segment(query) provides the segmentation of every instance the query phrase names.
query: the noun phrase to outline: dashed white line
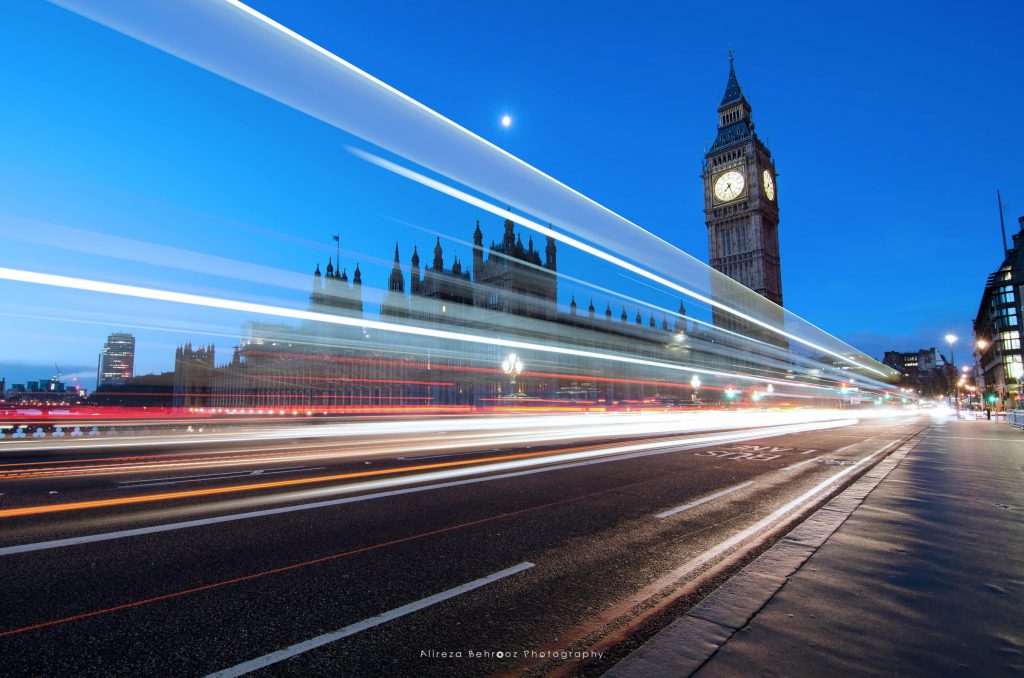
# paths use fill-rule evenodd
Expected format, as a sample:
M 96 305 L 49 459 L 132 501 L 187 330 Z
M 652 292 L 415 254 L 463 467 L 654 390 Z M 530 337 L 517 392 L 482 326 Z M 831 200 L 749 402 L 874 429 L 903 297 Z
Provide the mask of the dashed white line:
M 665 518 L 679 513 L 711 501 L 718 498 L 752 485 L 754 481 L 748 481 L 728 488 L 688 503 L 663 512 L 655 515 L 658 518 Z
M 294 657 L 306 652 L 442 602 L 534 567 L 534 563 L 524 562 L 514 566 L 394 609 L 334 631 L 310 639 L 216 672 L 209 674 L 208 678 L 231 678 L 244 675 Z
M 473 451 L 438 454 L 436 455 L 428 455 L 408 457 L 404 456 L 396 457 L 397 460 L 408 460 L 431 459 L 462 456 L 480 455 L 481 454 L 496 452 L 501 450 L 471 450 Z
M 207 474 L 150 478 L 122 481 L 118 484 L 123 485 L 136 485 L 140 483 L 145 483 L 167 481 L 179 481 L 196 479 L 199 480 L 214 479 L 218 477 L 238 477 L 261 474 L 267 472 L 266 468 L 254 471 L 244 471 L 220 472 Z M 286 467 L 272 470 L 276 472 L 283 471 L 292 471 L 308 469 L 304 466 Z
M 809 459 L 793 464 L 782 469 L 784 471 L 789 471 L 794 470 L 807 464 L 810 464 L 817 461 L 824 457 L 814 457 L 816 458 Z
M 133 484 L 122 483 L 120 489 L 130 489 L 146 487 L 166 486 L 215 480 L 226 480 L 252 476 L 285 474 L 286 473 L 295 473 L 301 471 L 310 471 L 321 470 L 327 467 L 303 467 L 295 469 L 261 470 L 232 474 L 215 475 L 183 479 L 152 482 L 134 481 L 126 481 Z

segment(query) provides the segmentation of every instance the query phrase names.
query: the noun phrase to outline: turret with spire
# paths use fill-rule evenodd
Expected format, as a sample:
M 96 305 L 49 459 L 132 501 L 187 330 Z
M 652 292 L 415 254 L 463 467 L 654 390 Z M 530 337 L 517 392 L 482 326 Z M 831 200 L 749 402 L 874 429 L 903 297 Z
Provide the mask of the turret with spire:
M 401 268 L 398 242 L 396 242 L 392 269 L 388 283 L 388 290 L 385 295 L 381 310 L 381 317 L 407 318 L 409 314 L 409 305 L 404 290 L 404 277 Z
M 718 133 L 716 139 L 711 148 L 712 153 L 730 145 L 750 139 L 754 134 L 754 126 L 751 116 L 751 106 L 747 101 L 739 85 L 735 70 L 733 53 L 730 48 L 729 55 L 729 74 L 724 94 L 718 109 L 719 116 Z
M 410 292 L 414 295 L 420 294 L 422 281 L 420 269 L 420 258 L 416 247 L 414 244 L 414 250 L 411 258 L 410 281 Z
M 507 255 L 513 255 L 515 250 L 515 241 L 514 224 L 510 218 L 506 218 L 504 225 L 504 234 L 502 242 L 502 252 Z
M 439 237 L 438 235 L 434 249 L 433 270 L 437 276 L 438 275 L 443 272 L 444 268 L 443 259 L 443 252 Z
M 401 269 L 399 254 L 399 247 L 396 241 L 394 255 L 393 266 L 389 278 L 388 287 L 389 291 L 404 293 L 404 276 Z
M 322 279 L 318 262 L 313 275 L 313 288 L 310 297 L 310 304 L 313 309 L 321 312 L 336 313 L 341 310 L 350 315 L 353 311 L 361 315 L 362 311 L 361 274 L 357 263 L 354 276 L 354 286 L 349 286 L 347 273 L 339 260 L 330 257 Z
M 545 262 L 544 267 L 553 272 L 557 270 L 556 255 L 556 249 L 555 238 L 549 235 L 546 239 Z M 548 228 L 553 228 L 550 223 Z
M 479 220 L 477 220 L 475 229 L 473 235 L 473 279 L 475 280 L 479 278 L 482 272 L 483 266 L 483 236 Z

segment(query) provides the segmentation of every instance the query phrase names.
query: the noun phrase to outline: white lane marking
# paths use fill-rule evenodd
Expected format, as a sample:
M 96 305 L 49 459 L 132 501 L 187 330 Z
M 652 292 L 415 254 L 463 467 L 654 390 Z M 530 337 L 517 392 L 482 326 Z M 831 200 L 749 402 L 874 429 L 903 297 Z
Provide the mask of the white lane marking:
M 840 453 L 860 444 L 869 442 L 879 437 L 876 435 L 849 444 L 828 453 L 834 455 Z M 782 471 L 790 471 L 812 462 L 825 458 L 824 456 L 819 456 L 819 457 L 794 464 L 783 468 Z
M 797 425 L 757 431 L 750 430 L 718 436 L 709 436 L 688 442 L 670 441 L 624 446 L 612 449 L 560 455 L 555 458 L 496 463 L 485 466 L 412 475 L 313 490 L 302 491 L 298 496 L 306 497 L 320 495 L 358 492 L 481 473 L 491 470 L 500 470 L 521 467 L 529 463 L 547 463 L 553 461 L 591 457 L 604 455 L 600 458 L 549 465 L 541 468 L 490 475 L 342 498 L 150 526 L 11 546 L 0 548 L 0 557 L 15 554 L 111 540 L 189 528 L 334 506 L 382 498 L 524 476 L 552 471 L 677 452 L 728 440 L 751 440 L 830 427 L 852 425 L 858 420 L 847 420 L 849 423 L 835 422 L 799 426 L 814 426 L 796 431 Z M 295 494 L 267 498 L 276 502 L 294 499 Z M 630 449 L 643 450 L 628 454 L 621 453 Z
M 861 459 L 854 465 L 843 469 L 779 508 L 758 522 L 716 545 L 660 578 L 649 587 L 661 589 L 675 583 L 680 579 L 703 567 L 756 534 L 771 527 L 788 513 L 824 490 L 844 476 L 853 472 L 857 467 L 898 444 L 901 440 L 896 440 L 885 445 L 869 455 Z
M 430 459 L 463 456 L 467 456 L 485 454 L 501 451 L 503 450 L 473 450 L 473 451 L 420 456 L 406 457 L 397 457 L 396 460 L 407 460 Z
M 524 562 L 514 566 L 494 573 L 459 586 L 402 606 L 345 627 L 341 629 L 321 635 L 285 648 L 210 674 L 207 678 L 234 678 L 275 664 L 306 652 L 442 602 L 508 577 L 534 567 L 534 563 Z
M 794 470 L 805 465 L 815 462 L 823 458 L 824 457 L 815 457 L 817 458 L 808 459 L 791 465 L 783 468 L 782 471 L 789 471 Z
M 175 481 L 197 479 L 208 479 L 218 477 L 239 477 L 249 475 L 255 475 L 263 472 L 266 470 L 260 470 L 251 472 L 245 471 L 222 472 L 196 475 L 150 478 L 122 481 L 118 484 L 123 485 L 164 481 Z M 308 468 L 304 466 L 298 466 L 296 467 L 285 467 L 273 470 L 279 471 L 288 470 L 299 470 Z
M 165 486 L 208 481 L 213 480 L 224 480 L 257 475 L 264 475 L 264 476 L 298 472 L 303 470 L 310 471 L 321 470 L 327 467 L 304 467 L 297 469 L 267 471 L 261 470 L 236 474 L 224 475 L 212 477 L 144 483 L 140 481 L 133 481 L 137 484 L 123 485 L 118 489 L 131 489 L 145 487 Z
M 748 481 L 722 490 L 691 502 L 657 514 L 655 517 L 660 518 L 665 518 L 679 513 L 711 501 L 718 498 L 752 485 L 754 481 Z

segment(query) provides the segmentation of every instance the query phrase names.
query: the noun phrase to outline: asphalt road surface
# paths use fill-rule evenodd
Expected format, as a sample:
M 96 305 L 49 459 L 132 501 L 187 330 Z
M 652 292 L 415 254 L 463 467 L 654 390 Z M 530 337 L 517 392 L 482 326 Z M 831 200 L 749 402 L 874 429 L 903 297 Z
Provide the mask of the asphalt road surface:
M 666 430 L 582 436 L 498 435 L 496 428 L 516 429 L 514 420 L 468 436 L 439 428 L 425 447 L 399 435 L 358 440 L 213 441 L 199 446 L 165 441 L 159 445 L 86 448 L 0 447 L 0 673 L 8 675 L 444 675 L 573 671 L 613 625 L 621 627 L 666 591 L 699 579 L 717 559 L 746 548 L 789 517 L 819 502 L 929 422 L 922 416 L 669 434 Z

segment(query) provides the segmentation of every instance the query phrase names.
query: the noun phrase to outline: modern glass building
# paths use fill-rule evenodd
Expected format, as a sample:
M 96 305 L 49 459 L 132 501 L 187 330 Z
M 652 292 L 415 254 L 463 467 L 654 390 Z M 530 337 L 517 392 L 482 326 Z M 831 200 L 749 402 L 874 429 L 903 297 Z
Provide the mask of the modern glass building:
M 1024 232 L 1024 217 L 1020 217 L 1021 231 L 1013 235 L 1013 247 L 1009 249 L 999 269 L 988 277 L 974 325 L 975 348 L 978 359 L 978 375 L 987 398 L 1009 409 L 1017 409 L 1022 406 L 1021 379 L 1024 374 L 1021 345 L 1021 305 L 1024 286 L 1024 243 L 1020 240 Z
M 98 358 L 97 379 L 97 388 L 107 385 L 118 385 L 123 384 L 134 376 L 135 337 L 129 333 L 119 332 L 110 334 Z

